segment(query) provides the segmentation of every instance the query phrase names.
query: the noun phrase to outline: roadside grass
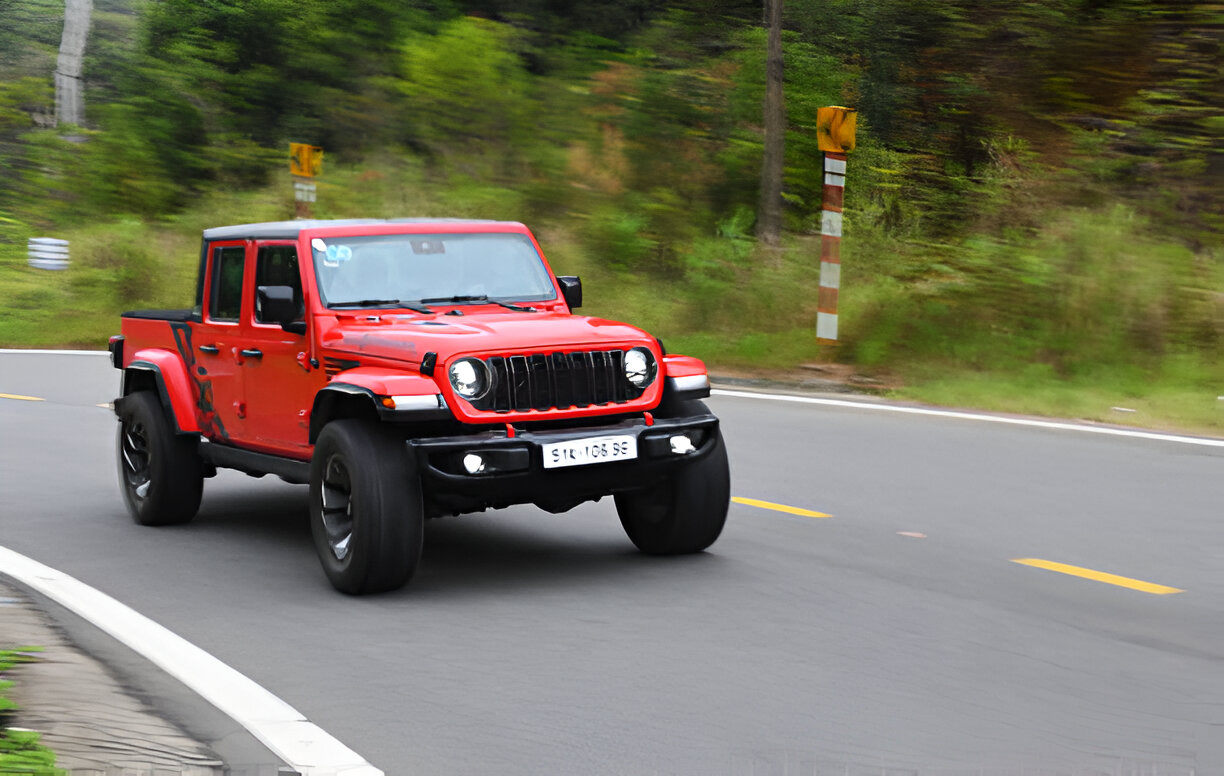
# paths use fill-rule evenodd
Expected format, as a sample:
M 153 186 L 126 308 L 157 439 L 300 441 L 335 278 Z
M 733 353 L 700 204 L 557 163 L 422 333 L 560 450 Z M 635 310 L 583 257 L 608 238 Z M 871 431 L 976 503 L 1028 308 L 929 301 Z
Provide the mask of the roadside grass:
M 104 348 L 109 336 L 119 331 L 118 314 L 124 310 L 145 307 L 183 307 L 191 304 L 198 253 L 198 231 L 191 235 L 131 221 L 65 230 L 56 235 L 70 241 L 71 261 L 67 270 L 49 271 L 29 267 L 23 251 L 0 254 L 0 347 Z
M 831 354 L 816 341 L 814 320 L 811 329 L 796 329 L 778 332 L 750 332 L 737 337 L 708 333 L 690 333 L 668 338 L 667 343 L 669 350 L 680 353 L 697 355 L 713 367 L 754 373 L 765 379 L 794 369 L 800 365 L 825 363 Z
M 935 373 L 928 364 L 911 372 L 900 370 L 903 387 L 888 391 L 887 396 L 936 405 L 1174 431 L 1224 437 L 1224 384 L 1218 368 L 1190 356 L 1171 360 L 1160 374 L 1146 374 L 1138 370 L 1108 369 L 1064 379 L 1040 367 L 1017 373 L 979 373 L 952 366 Z
M 0 774 L 12 774 L 22 776 L 64 776 L 65 771 L 55 767 L 55 753 L 39 743 L 41 737 L 35 732 L 8 728 L 17 708 L 15 704 L 6 693 L 15 683 L 6 678 L 14 667 L 22 663 L 27 663 L 34 659 L 31 655 L 39 650 L 33 647 L 19 647 L 14 649 L 0 649 Z

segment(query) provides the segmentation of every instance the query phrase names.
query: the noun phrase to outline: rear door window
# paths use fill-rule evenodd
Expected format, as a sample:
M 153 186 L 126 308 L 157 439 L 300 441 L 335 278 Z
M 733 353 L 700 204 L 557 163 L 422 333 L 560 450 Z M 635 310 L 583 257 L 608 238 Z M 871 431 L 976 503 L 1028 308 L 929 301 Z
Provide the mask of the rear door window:
M 224 246 L 213 248 L 211 297 L 208 316 L 215 321 L 238 322 L 241 314 L 242 292 L 245 264 L 245 246 Z

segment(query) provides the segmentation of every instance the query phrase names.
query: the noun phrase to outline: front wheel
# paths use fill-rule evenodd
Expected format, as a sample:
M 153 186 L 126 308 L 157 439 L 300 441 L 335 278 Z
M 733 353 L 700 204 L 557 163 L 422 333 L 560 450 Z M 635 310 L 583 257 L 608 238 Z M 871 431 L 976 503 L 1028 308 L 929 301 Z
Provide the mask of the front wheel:
M 202 495 L 203 465 L 197 450 L 197 438 L 175 433 L 159 400 L 150 391 L 138 391 L 118 400 L 118 415 L 120 422 L 117 445 L 119 482 L 129 513 L 138 524 L 149 526 L 180 525 L 191 520 L 198 511 Z
M 315 548 L 328 579 L 337 590 L 353 595 L 391 591 L 404 585 L 415 572 L 422 552 L 424 512 L 419 478 L 404 441 L 376 423 L 362 420 L 338 420 L 325 425 L 315 446 L 310 469 L 310 517 Z
M 670 478 L 652 487 L 616 495 L 615 502 L 619 517 L 630 540 L 644 553 L 655 555 L 683 554 L 701 552 L 714 543 L 724 527 L 730 499 L 729 467 L 723 438 L 719 430 L 712 450 L 701 460 L 682 467 Z

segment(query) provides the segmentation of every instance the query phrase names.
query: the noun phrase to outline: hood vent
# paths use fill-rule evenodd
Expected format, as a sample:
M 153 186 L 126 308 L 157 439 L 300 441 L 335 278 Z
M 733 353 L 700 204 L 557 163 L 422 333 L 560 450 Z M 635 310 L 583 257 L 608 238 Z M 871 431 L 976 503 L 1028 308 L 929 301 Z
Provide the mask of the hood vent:
M 361 366 L 361 362 L 354 359 L 348 359 L 329 356 L 323 357 L 323 368 L 326 375 L 333 377 L 341 372 Z

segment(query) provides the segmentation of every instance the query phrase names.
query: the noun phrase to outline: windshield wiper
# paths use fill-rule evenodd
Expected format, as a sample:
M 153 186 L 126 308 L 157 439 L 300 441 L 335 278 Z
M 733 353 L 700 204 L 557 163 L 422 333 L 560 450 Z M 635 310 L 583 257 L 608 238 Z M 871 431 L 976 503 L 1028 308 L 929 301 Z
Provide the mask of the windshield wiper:
M 436 303 L 443 304 L 456 304 L 469 303 L 488 302 L 488 297 L 485 293 L 478 295 L 458 295 L 446 297 L 439 297 L 427 298 L 419 300 L 422 304 Z
M 359 308 L 374 307 L 400 307 L 420 313 L 428 314 L 434 312 L 422 304 L 393 299 L 367 299 L 338 302 L 333 302 L 327 305 L 331 308 L 342 308 L 355 307 Z
M 535 308 L 524 307 L 497 300 L 490 300 L 486 294 L 479 295 L 459 295 L 448 297 L 443 297 L 427 298 L 420 301 L 423 303 L 446 303 L 455 304 L 476 303 L 485 302 L 498 305 L 511 310 L 523 312 L 536 312 Z

